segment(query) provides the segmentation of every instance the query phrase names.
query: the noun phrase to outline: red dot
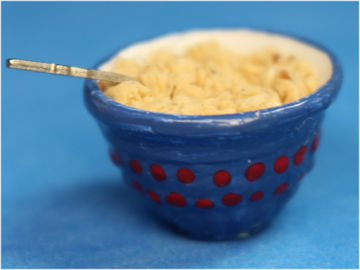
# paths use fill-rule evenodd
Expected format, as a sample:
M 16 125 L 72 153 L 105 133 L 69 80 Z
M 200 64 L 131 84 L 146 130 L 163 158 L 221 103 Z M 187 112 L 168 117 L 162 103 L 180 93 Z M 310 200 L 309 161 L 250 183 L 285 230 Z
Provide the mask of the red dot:
M 152 164 L 150 167 L 151 173 L 154 178 L 159 181 L 164 181 L 166 178 L 166 174 L 162 167 L 160 165 L 156 164 Z
M 312 143 L 312 152 L 315 152 L 317 150 L 319 143 L 320 138 L 319 134 L 316 134 Z
M 282 173 L 288 169 L 289 164 L 289 160 L 287 156 L 281 156 L 276 160 L 274 164 L 274 168 L 275 172 L 280 173 Z
M 305 158 L 306 154 L 307 148 L 306 146 L 302 146 L 296 153 L 294 157 L 294 164 L 297 165 L 301 164 Z
M 140 163 L 136 160 L 131 160 L 130 162 L 130 166 L 133 171 L 138 174 L 141 174 L 142 172 L 142 167 Z
M 224 204 L 230 206 L 235 205 L 241 202 L 242 200 L 242 196 L 238 194 L 233 193 L 229 193 L 225 195 L 222 200 Z
M 248 181 L 254 181 L 258 179 L 265 171 L 265 166 L 263 163 L 259 162 L 260 163 L 256 163 L 248 167 L 248 168 L 246 171 L 245 175 Z
M 150 190 L 148 190 L 147 193 L 151 199 L 155 202 L 159 204 L 161 203 L 161 200 L 159 196 L 154 192 Z
M 200 208 L 206 208 L 204 209 L 212 208 L 214 205 L 214 203 L 210 200 L 202 198 L 203 199 L 199 199 L 195 202 L 195 206 L 199 207 Z
M 186 183 L 190 183 L 194 181 L 195 177 L 194 173 L 189 169 L 187 168 L 180 168 L 177 172 L 177 177 L 181 182 Z
M 119 153 L 117 152 L 119 151 L 113 150 L 115 151 L 111 151 L 109 152 L 110 156 L 111 159 L 113 163 L 117 165 L 121 165 L 122 163 L 122 159 Z
M 286 190 L 289 186 L 289 184 L 285 182 L 286 183 L 283 183 L 280 185 L 274 190 L 274 194 L 276 195 L 280 194 Z
M 225 186 L 229 184 L 231 180 L 231 175 L 225 170 L 218 170 L 214 175 L 213 180 L 214 178 L 214 182 L 217 186 L 221 187 Z
M 263 194 L 261 191 L 256 191 L 258 192 L 253 193 L 250 198 L 251 201 L 256 201 L 262 199 L 264 195 Z
M 143 191 L 142 187 L 138 182 L 134 181 L 132 182 L 132 186 L 136 189 L 141 192 Z
M 170 204 L 177 206 L 184 206 L 186 205 L 186 201 L 184 197 L 178 193 L 174 192 L 171 193 L 166 196 L 166 201 Z

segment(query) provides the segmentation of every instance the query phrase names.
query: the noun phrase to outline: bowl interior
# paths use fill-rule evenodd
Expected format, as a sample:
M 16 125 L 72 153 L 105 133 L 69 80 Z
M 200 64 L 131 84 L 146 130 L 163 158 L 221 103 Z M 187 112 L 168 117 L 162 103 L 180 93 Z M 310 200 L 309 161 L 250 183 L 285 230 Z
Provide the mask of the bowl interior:
M 332 73 L 332 65 L 330 57 L 325 53 L 317 48 L 293 38 L 271 33 L 249 30 L 205 30 L 200 31 L 192 31 L 181 33 L 168 35 L 148 41 L 139 43 L 124 49 L 119 52 L 111 59 L 101 66 L 101 70 L 110 70 L 116 58 L 127 58 L 142 61 L 153 51 L 162 49 L 178 53 L 182 53 L 188 48 L 200 42 L 211 40 L 216 41 L 224 47 L 239 53 L 250 53 L 255 50 L 270 46 L 278 47 L 285 55 L 294 54 L 309 62 L 317 74 L 321 86 L 325 84 L 330 78 Z

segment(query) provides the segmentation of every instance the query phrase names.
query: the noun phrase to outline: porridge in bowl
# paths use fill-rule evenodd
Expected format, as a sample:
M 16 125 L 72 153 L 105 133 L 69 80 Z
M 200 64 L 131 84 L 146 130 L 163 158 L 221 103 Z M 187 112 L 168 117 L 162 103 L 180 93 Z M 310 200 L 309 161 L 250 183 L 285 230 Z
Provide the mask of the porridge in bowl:
M 319 87 L 319 81 L 316 73 L 309 62 L 296 55 L 296 53 L 286 53 L 276 46 L 264 46 L 246 53 L 239 53 L 222 45 L 216 40 L 209 40 L 193 44 L 180 53 L 176 53 L 168 49 L 155 49 L 142 59 L 137 59 L 121 56 L 114 59 L 111 70 L 134 78 L 139 81 L 128 81 L 112 86 L 105 87 L 100 85 L 105 94 L 119 103 L 147 111 L 191 115 L 209 115 L 238 113 L 274 107 L 295 101 L 312 93 Z

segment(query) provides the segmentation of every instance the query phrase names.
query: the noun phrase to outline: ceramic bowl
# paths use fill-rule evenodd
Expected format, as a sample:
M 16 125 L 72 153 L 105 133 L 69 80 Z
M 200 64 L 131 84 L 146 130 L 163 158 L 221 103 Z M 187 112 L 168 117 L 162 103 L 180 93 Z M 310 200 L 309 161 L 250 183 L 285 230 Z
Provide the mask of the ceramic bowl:
M 85 102 L 89 111 L 95 118 L 110 147 L 110 155 L 114 163 L 121 168 L 125 182 L 134 189 L 149 206 L 154 213 L 192 237 L 211 240 L 221 240 L 245 237 L 259 232 L 268 225 L 298 188 L 299 182 L 313 167 L 315 153 L 319 143 L 320 131 L 325 109 L 330 105 L 339 89 L 342 76 L 340 64 L 329 50 L 310 41 L 292 36 L 253 30 L 238 30 L 208 30 L 182 33 L 168 36 L 135 45 L 120 51 L 120 55 L 140 58 L 155 48 L 170 48 L 177 52 L 198 41 L 215 38 L 225 46 L 235 49 L 241 47 L 244 51 L 267 45 L 276 45 L 285 52 L 294 52 L 311 63 L 323 84 L 317 91 L 302 99 L 282 106 L 244 113 L 210 116 L 196 116 L 156 113 L 133 108 L 117 103 L 103 94 L 94 80 L 87 80 L 85 86 Z M 101 69 L 107 69 L 111 66 L 114 55 L 101 62 Z

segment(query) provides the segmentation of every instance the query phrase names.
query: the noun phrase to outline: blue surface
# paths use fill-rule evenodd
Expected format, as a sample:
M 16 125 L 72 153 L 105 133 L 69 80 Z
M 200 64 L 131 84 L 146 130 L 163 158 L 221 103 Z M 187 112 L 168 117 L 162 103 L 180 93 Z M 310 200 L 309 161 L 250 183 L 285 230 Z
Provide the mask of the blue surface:
M 216 268 L 358 268 L 358 86 L 358 52 L 357 3 L 160 3 L 8 3 L 2 3 L 2 244 L 2 267 L 11 268 L 79 268 L 145 267 Z M 270 228 L 255 237 L 242 241 L 220 242 L 204 242 L 188 239 L 170 229 L 151 216 L 140 203 L 139 198 L 120 182 L 118 170 L 108 161 L 107 146 L 94 121 L 85 108 L 82 97 L 83 80 L 5 69 L 3 60 L 10 57 L 24 58 L 84 66 L 91 66 L 118 47 L 143 39 L 170 32 L 199 27 L 216 27 L 248 26 L 269 28 L 308 37 L 325 45 L 335 53 L 342 63 L 344 71 L 343 86 L 337 99 L 327 112 L 323 127 L 323 134 L 313 171 L 303 179 L 302 187 Z

